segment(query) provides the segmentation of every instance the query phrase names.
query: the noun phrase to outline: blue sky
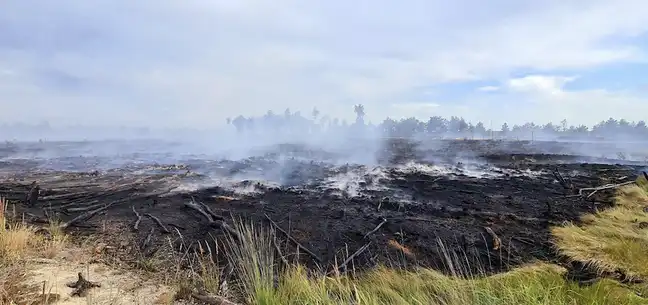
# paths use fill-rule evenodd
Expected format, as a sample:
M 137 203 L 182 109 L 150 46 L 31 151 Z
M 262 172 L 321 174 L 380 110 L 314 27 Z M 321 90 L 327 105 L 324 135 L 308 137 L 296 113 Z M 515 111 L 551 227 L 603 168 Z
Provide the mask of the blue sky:
M 648 112 L 648 2 L 640 0 L 537 0 L 456 0 L 351 1 L 331 0 L 189 0 L 181 1 L 159 0 L 62 0 L 56 1 L 4 0 L 0 14 L 0 120 L 6 122 L 34 122 L 129 125 L 161 127 L 217 127 L 236 114 L 259 115 L 270 109 L 280 113 L 287 107 L 308 114 L 315 105 L 322 113 L 353 120 L 353 103 L 364 103 L 368 118 L 375 122 L 390 117 L 464 116 L 467 120 L 500 123 L 557 122 L 565 119 L 574 124 L 592 124 L 611 116 L 631 120 L 647 120 Z

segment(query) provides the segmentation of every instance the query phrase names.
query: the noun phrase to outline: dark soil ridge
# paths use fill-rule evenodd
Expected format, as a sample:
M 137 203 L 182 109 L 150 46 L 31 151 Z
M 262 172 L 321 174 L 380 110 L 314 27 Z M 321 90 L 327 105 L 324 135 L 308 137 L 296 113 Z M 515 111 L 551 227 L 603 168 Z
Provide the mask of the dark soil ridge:
M 602 190 L 590 197 L 576 196 L 578 189 L 633 180 L 643 167 L 626 165 L 571 163 L 546 164 L 534 161 L 548 157 L 543 155 L 529 155 L 523 158 L 507 155 L 496 159 L 500 169 L 537 172 L 534 176 L 510 175 L 486 179 L 460 175 L 433 175 L 423 172 L 405 172 L 389 169 L 385 190 L 365 190 L 356 198 L 312 186 L 272 188 L 251 184 L 259 193 L 243 195 L 218 187 L 207 188 L 189 192 L 172 193 L 172 187 L 189 178 L 182 174 L 135 175 L 115 172 L 99 173 L 32 172 L 15 174 L 0 181 L 0 193 L 13 202 L 18 215 L 25 214 L 28 221 L 41 222 L 53 217 L 62 222 L 62 226 L 76 234 L 97 234 L 107 221 L 114 230 L 103 237 L 108 242 L 129 250 L 142 247 L 147 254 L 168 244 L 168 238 L 191 247 L 206 241 L 221 240 L 233 219 L 244 219 L 268 226 L 274 223 L 291 237 L 277 231 L 279 249 L 287 260 L 295 259 L 297 241 L 301 246 L 299 260 L 306 265 L 324 267 L 330 270 L 333 264 L 347 261 L 350 255 L 356 253 L 351 261 L 354 268 L 361 269 L 381 264 L 400 267 L 423 266 L 449 271 L 445 258 L 449 256 L 466 263 L 454 268 L 466 273 L 496 273 L 536 260 L 555 261 L 560 259 L 552 248 L 549 227 L 567 221 L 577 221 L 579 216 L 612 205 L 613 190 Z M 38 181 L 39 197 L 31 206 L 26 199 L 33 187 L 31 181 Z M 202 203 L 203 214 L 186 206 L 193 200 Z M 140 218 L 137 230 L 133 229 L 138 214 Z

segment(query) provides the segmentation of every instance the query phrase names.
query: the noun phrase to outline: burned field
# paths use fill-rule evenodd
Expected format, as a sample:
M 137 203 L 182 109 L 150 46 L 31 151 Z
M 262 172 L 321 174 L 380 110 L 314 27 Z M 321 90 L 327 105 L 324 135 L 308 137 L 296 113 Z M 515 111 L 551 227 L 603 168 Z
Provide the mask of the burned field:
M 74 234 L 101 236 L 103 241 L 121 253 L 138 252 L 153 256 L 157 250 L 170 244 L 193 247 L 222 240 L 227 231 L 236 238 L 235 223 L 239 219 L 275 229 L 277 251 L 287 261 L 297 260 L 310 266 L 362 269 L 379 264 L 403 266 L 426 266 L 448 271 L 447 257 L 462 261 L 464 271 L 489 273 L 502 271 L 536 259 L 554 261 L 560 259 L 552 248 L 549 228 L 565 221 L 577 221 L 580 215 L 611 206 L 614 187 L 632 182 L 645 167 L 645 163 L 611 160 L 542 152 L 529 143 L 481 141 L 457 141 L 435 146 L 393 139 L 376 151 L 376 165 L 360 165 L 324 161 L 327 152 L 306 150 L 296 146 L 283 146 L 270 153 L 238 161 L 192 158 L 173 164 L 139 162 L 113 168 L 99 167 L 101 160 L 89 157 L 26 158 L 18 156 L 16 148 L 5 148 L 0 166 L 0 193 L 13 203 L 8 209 L 34 223 L 46 223 L 55 219 L 59 226 Z

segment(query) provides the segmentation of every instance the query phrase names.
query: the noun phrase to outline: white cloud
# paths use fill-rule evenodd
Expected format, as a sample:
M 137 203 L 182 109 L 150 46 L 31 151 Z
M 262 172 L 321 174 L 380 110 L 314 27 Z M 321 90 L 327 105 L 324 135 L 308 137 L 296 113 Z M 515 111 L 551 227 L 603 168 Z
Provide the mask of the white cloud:
M 563 88 L 567 83 L 574 81 L 577 77 L 534 75 L 529 75 L 524 77 L 511 79 L 507 82 L 508 88 L 513 91 L 532 93 L 556 95 L 564 93 Z
M 499 91 L 500 89 L 500 87 L 494 86 L 482 86 L 477 89 L 478 91 L 489 92 Z
M 181 125 L 206 126 L 223 123 L 226 117 L 238 114 L 261 114 L 270 108 L 278 112 L 287 107 L 307 113 L 315 105 L 325 113 L 351 119 L 353 103 L 365 103 L 369 120 L 378 121 L 393 113 L 392 102 L 411 102 L 413 92 L 425 86 L 442 86 L 445 82 L 506 79 L 514 71 L 533 69 L 537 75 L 554 75 L 553 70 L 570 71 L 569 75 L 581 75 L 601 65 L 646 61 L 645 49 L 632 42 L 648 30 L 648 4 L 639 0 L 605 1 L 601 0 L 495 1 L 460 0 L 452 3 L 438 0 L 374 1 L 217 0 L 159 1 L 100 0 L 89 2 L 65 0 L 54 3 L 25 0 L 8 2 L 0 12 L 0 70 L 14 71 L 12 75 L 0 74 L 1 119 L 6 121 L 45 119 L 62 122 L 104 122 L 177 126 Z M 509 119 L 521 118 L 518 112 L 528 109 L 531 114 L 521 116 L 541 120 L 555 116 L 556 109 L 531 106 L 559 95 L 562 102 L 584 97 L 597 99 L 601 105 L 639 99 L 632 94 L 593 90 L 575 93 L 562 90 L 568 79 L 529 76 L 507 83 L 507 95 L 494 92 L 488 107 L 480 108 L 484 97 L 468 97 L 459 104 L 450 104 L 440 95 L 430 102 L 441 105 L 422 112 L 415 107 L 399 107 L 403 116 L 437 114 L 472 116 L 473 109 L 481 109 L 478 115 Z M 587 107 L 594 117 L 626 114 L 617 108 Z M 528 100 L 515 114 L 506 111 L 507 100 L 522 97 Z M 27 115 L 26 109 L 39 110 Z

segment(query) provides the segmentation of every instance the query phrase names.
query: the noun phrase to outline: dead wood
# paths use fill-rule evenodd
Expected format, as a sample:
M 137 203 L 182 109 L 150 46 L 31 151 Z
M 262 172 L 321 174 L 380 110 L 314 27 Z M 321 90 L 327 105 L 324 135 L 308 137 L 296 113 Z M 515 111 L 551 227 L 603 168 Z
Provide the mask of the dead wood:
M 71 295 L 74 296 L 84 297 L 86 296 L 89 289 L 102 286 L 98 283 L 89 281 L 84 278 L 81 272 L 78 273 L 78 278 L 76 282 L 68 283 L 67 286 L 71 288 L 75 288 Z
M 184 204 L 185 206 L 198 212 L 199 213 L 209 221 L 210 223 L 214 221 L 212 217 L 208 213 L 203 210 L 201 206 L 199 206 L 196 202 L 192 200 L 191 202 L 185 202 Z
M 567 180 L 565 179 L 559 171 L 560 170 L 556 169 L 553 172 L 553 174 L 556 179 L 565 189 L 569 190 L 573 190 L 574 188 L 573 184 L 571 181 L 571 179 Z
M 115 204 L 116 204 L 127 201 L 126 199 L 121 199 L 123 200 L 119 200 L 111 202 L 101 207 L 91 211 L 89 211 L 78 216 L 67 222 L 63 223 L 59 226 L 60 228 L 64 229 L 76 224 L 76 223 L 88 220 L 93 217 L 102 212 L 106 210 Z
M 42 197 L 42 200 L 47 201 L 64 200 L 79 199 L 84 197 L 85 196 L 90 196 L 96 192 L 91 191 L 83 190 L 85 191 L 81 191 L 74 193 L 67 193 L 55 195 L 51 195 Z
M 288 260 L 284 257 L 277 242 L 277 238 L 275 232 L 272 232 L 273 244 L 276 251 L 279 256 L 284 264 L 284 266 L 288 266 L 289 264 Z
M 363 238 L 365 239 L 369 236 L 377 231 L 386 223 L 387 223 L 387 219 L 383 218 L 382 222 L 375 227 L 374 229 L 369 232 L 365 234 Z
M 152 236 L 154 232 L 154 228 L 152 226 L 149 232 L 144 240 L 141 245 L 140 248 L 142 250 L 146 249 L 146 248 L 149 244 L 152 238 Z
M 277 224 L 266 214 L 264 214 L 265 216 L 268 220 L 277 230 L 281 232 L 291 241 L 320 263 L 323 263 L 322 259 L 310 250 L 304 246 L 295 239 L 287 232 L 284 230 Z
M 367 249 L 368 249 L 371 244 L 371 242 L 369 242 L 357 250 L 345 260 L 342 264 L 337 267 L 338 271 L 340 271 L 343 269 L 345 269 L 348 264 L 356 257 L 362 253 Z
M 484 227 L 484 228 L 489 235 L 491 236 L 492 240 L 492 246 L 495 251 L 499 250 L 501 246 L 501 240 L 490 227 Z
M 241 240 L 241 236 L 239 232 L 234 229 L 222 220 L 214 220 L 212 216 L 204 210 L 203 206 L 199 204 L 192 200 L 191 202 L 185 202 L 184 205 L 196 211 L 208 220 L 210 226 L 216 227 L 221 229 L 225 231 L 238 240 Z
M 216 214 L 205 204 L 199 201 L 198 202 L 198 203 L 203 209 L 206 212 L 213 218 L 211 219 L 224 220 L 224 217 Z
M 35 206 L 38 202 L 40 190 L 40 186 L 38 185 L 36 181 L 34 181 L 31 186 L 31 188 L 26 197 L 26 201 L 27 205 L 31 206 Z
M 239 232 L 233 228 L 223 221 L 219 220 L 215 220 L 217 221 L 212 221 L 210 224 L 211 226 L 219 228 L 224 231 L 228 233 L 239 241 L 243 239 L 242 238 Z
M 161 229 L 163 233 L 168 234 L 172 232 L 170 231 L 169 231 L 159 218 L 156 217 L 151 214 L 147 213 L 145 215 L 155 221 Z
M 593 191 L 585 198 L 589 198 L 597 192 L 602 190 L 615 189 L 623 186 L 633 184 L 637 182 L 635 181 L 628 181 L 623 183 L 615 184 L 608 184 L 601 186 L 598 187 L 584 188 L 579 189 L 578 195 L 583 196 L 583 192 L 589 191 Z
M 66 208 L 67 212 L 82 212 L 95 209 L 99 207 L 101 207 L 106 204 L 104 203 L 97 203 L 99 204 L 88 205 L 90 206 L 71 208 Z
M 222 297 L 218 296 L 199 294 L 195 293 L 191 293 L 191 297 L 197 300 L 206 304 L 213 305 L 237 305 L 239 304 L 230 301 Z
M 137 218 L 133 226 L 133 230 L 137 231 L 140 223 L 142 219 L 142 217 L 136 210 L 134 206 L 132 206 L 132 210 L 133 212 Z

